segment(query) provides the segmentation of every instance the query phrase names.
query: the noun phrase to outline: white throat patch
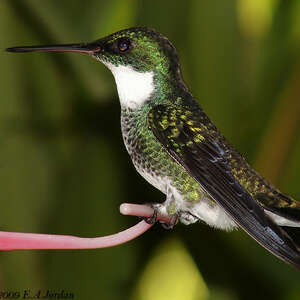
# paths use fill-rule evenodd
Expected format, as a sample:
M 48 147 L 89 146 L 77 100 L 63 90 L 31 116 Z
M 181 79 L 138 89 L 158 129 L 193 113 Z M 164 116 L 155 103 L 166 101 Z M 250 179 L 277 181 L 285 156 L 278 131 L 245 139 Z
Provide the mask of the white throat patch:
M 118 92 L 121 106 L 130 108 L 135 109 L 142 105 L 149 97 L 154 91 L 153 72 L 139 72 L 135 71 L 132 67 L 128 66 L 115 66 L 112 64 L 105 62 L 104 63 L 111 71 L 114 76 L 117 87 Z

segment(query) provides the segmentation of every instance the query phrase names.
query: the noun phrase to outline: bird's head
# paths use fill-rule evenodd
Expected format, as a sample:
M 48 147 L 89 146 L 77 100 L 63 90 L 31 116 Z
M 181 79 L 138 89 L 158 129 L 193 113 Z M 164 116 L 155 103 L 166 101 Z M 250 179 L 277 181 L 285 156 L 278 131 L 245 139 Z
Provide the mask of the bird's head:
M 174 47 L 167 38 L 155 30 L 143 27 L 135 27 L 116 32 L 106 37 L 87 43 L 70 44 L 37 46 L 31 46 L 8 48 L 7 51 L 12 52 L 74 52 L 88 54 L 100 61 L 111 70 L 115 78 L 121 102 L 134 107 L 144 102 L 155 90 L 158 85 L 162 88 L 172 82 L 180 81 L 180 71 L 177 53 Z

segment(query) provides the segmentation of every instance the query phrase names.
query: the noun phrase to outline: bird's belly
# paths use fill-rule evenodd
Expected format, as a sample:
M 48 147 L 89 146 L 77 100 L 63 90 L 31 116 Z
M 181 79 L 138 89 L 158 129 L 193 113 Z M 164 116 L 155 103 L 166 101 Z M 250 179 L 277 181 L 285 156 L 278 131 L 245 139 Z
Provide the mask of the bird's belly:
M 233 220 L 225 211 L 222 207 L 217 204 L 202 191 L 199 185 L 199 191 L 198 189 L 199 197 L 199 201 L 195 202 L 187 201 L 183 196 L 180 191 L 176 190 L 178 189 L 172 185 L 172 180 L 167 177 L 153 176 L 152 174 L 140 169 L 136 167 L 137 170 L 142 177 L 148 182 L 162 192 L 166 194 L 171 190 L 174 200 L 172 204 L 172 208 L 176 207 L 176 212 L 180 216 L 182 213 L 182 217 L 179 217 L 181 222 L 187 225 L 194 223 L 199 220 L 200 220 L 212 227 L 229 231 L 237 226 Z M 166 211 L 168 211 L 168 205 L 171 205 L 168 202 L 168 197 L 167 195 L 166 206 Z M 192 218 L 187 215 L 187 213 L 191 215 Z
M 212 199 L 205 197 L 198 201 L 200 202 L 194 204 L 193 206 L 189 207 L 189 211 L 192 215 L 196 216 L 201 220 L 210 226 L 216 228 L 226 230 L 228 231 L 233 229 L 237 226 L 233 219 L 227 214 L 223 208 L 214 202 L 212 204 Z M 183 206 L 183 210 L 185 209 Z

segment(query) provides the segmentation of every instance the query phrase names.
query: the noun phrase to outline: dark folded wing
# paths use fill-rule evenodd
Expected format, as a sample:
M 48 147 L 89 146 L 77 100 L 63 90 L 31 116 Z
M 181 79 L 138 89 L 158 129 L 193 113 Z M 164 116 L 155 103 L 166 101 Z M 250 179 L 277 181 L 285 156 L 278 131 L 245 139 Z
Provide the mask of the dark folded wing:
M 300 269 L 300 250 L 287 233 L 266 216 L 263 209 L 240 184 L 233 176 L 227 162 L 230 158 L 230 151 L 224 139 L 203 112 L 199 109 L 192 111 L 183 107 L 159 105 L 151 109 L 148 115 L 148 124 L 149 128 L 171 156 L 175 160 L 191 174 L 214 200 L 233 218 L 236 223 L 265 248 L 278 257 Z

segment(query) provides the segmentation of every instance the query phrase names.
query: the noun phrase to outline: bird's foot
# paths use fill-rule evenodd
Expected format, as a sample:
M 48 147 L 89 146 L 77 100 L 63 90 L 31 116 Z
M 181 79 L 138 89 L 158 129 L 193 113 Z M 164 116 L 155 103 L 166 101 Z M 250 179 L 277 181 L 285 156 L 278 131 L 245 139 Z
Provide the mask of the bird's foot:
M 164 204 L 158 203 L 150 203 L 152 204 L 148 204 L 153 210 L 154 211 L 152 216 L 144 218 L 144 219 L 148 224 L 152 224 L 156 222 L 157 220 L 161 224 L 164 229 L 171 229 L 176 225 L 178 221 L 178 217 L 177 213 L 171 215 L 168 213 L 166 208 Z M 163 217 L 168 220 L 167 222 L 160 220 L 164 218 L 161 217 Z
M 151 224 L 152 224 L 156 223 L 158 214 L 158 210 L 156 208 L 152 207 L 153 209 L 153 215 L 150 217 L 143 217 L 143 219 L 144 219 L 146 223 Z

